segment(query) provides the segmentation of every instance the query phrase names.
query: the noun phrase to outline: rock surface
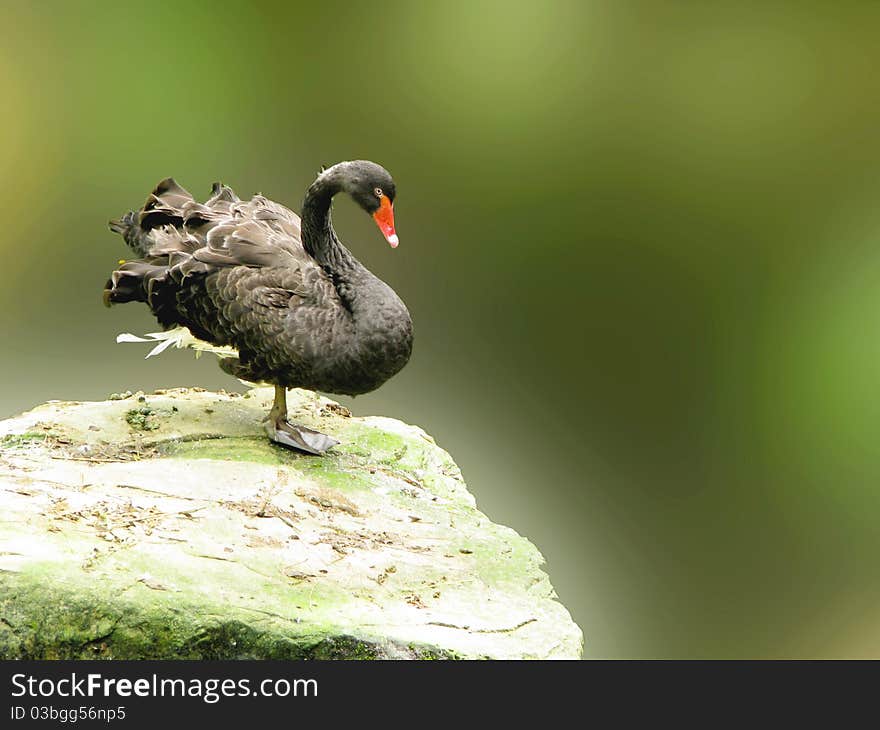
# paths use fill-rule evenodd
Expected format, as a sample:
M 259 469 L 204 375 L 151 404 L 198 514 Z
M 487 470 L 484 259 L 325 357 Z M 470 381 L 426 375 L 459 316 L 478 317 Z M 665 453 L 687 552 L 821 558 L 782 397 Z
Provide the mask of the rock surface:
M 291 418 L 339 438 L 343 443 L 324 457 L 301 455 L 268 442 L 260 424 L 271 403 L 271 390 L 262 388 L 243 395 L 178 388 L 147 395 L 115 394 L 105 402 L 51 402 L 0 424 L 0 658 L 579 658 L 582 634 L 553 592 L 537 549 L 511 529 L 496 525 L 478 511 L 453 460 L 421 429 L 382 417 L 354 418 L 340 405 L 305 391 L 290 391 Z

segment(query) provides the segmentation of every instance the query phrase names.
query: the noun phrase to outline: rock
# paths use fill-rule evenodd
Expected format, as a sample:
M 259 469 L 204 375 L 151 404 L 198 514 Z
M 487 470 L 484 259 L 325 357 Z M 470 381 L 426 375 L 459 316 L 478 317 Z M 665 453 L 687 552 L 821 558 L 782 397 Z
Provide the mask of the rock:
M 148 394 L 115 394 L 104 402 L 50 402 L 0 425 L 0 658 L 224 659 L 229 658 L 579 658 L 582 634 L 555 596 L 536 548 L 509 528 L 495 525 L 478 510 L 453 460 L 422 430 L 385 417 L 353 418 L 343 406 L 305 391 L 290 391 L 291 418 L 339 438 L 343 442 L 324 457 L 306 456 L 269 443 L 260 424 L 271 404 L 272 390 L 261 388 L 243 395 L 180 388 Z

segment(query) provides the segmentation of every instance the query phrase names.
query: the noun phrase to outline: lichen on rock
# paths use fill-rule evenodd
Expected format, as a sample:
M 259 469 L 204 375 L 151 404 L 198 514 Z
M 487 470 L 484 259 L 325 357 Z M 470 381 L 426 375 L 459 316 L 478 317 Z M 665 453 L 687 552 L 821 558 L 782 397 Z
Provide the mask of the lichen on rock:
M 385 417 L 354 418 L 343 406 L 304 390 L 290 392 L 291 418 L 339 438 L 342 443 L 322 457 L 300 454 L 267 441 L 261 423 L 273 396 L 269 388 L 244 394 L 174 388 L 149 394 L 124 392 L 102 402 L 51 402 L 0 424 L 0 658 L 362 659 L 383 658 L 579 658 L 583 636 L 553 592 L 536 547 L 510 529 L 493 523 L 477 509 L 454 461 L 422 430 Z

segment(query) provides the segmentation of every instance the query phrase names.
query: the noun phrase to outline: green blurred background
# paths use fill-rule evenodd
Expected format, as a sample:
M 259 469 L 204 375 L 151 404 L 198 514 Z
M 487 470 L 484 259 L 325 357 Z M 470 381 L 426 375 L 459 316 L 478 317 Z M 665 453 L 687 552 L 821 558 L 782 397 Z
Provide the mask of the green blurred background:
M 427 428 L 458 460 L 481 507 L 495 520 L 512 526 L 542 548 L 557 592 L 587 634 L 586 657 L 880 657 L 879 513 L 880 509 L 880 209 L 880 5 L 863 3 L 720 4 L 635 2 L 225 3 L 3 2 L 0 6 L 0 169 L 2 377 L 1 416 L 49 399 L 97 399 L 113 391 L 185 385 L 235 387 L 213 362 L 178 351 L 144 362 L 142 347 L 115 345 L 115 333 L 155 331 L 146 307 L 102 308 L 101 286 L 125 247 L 106 228 L 106 220 L 142 203 L 152 184 L 169 174 L 201 196 L 220 178 L 244 196 L 260 191 L 295 208 L 320 165 L 363 156 L 383 163 L 397 178 L 399 250 L 391 252 L 371 223 L 348 199 L 336 205 L 335 226 L 361 259 L 402 294 L 416 322 L 416 347 L 410 366 L 381 390 L 350 403 L 357 413 L 395 416 Z

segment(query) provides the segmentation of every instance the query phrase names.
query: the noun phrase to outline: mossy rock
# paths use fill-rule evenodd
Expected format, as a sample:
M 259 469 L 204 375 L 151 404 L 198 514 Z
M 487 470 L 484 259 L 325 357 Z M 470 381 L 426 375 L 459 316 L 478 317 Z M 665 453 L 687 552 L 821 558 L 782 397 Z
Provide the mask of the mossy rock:
M 244 395 L 178 388 L 149 394 L 121 394 L 102 402 L 50 402 L 0 425 L 0 658 L 226 659 L 230 658 L 319 659 L 579 658 L 582 634 L 553 592 L 537 549 L 511 529 L 494 524 L 478 510 L 453 460 L 421 429 L 386 418 L 353 418 L 340 404 L 304 391 L 290 391 L 291 419 L 333 435 L 342 442 L 324 457 L 307 456 L 273 444 L 263 435 L 261 422 L 271 405 L 271 389 L 256 389 Z

